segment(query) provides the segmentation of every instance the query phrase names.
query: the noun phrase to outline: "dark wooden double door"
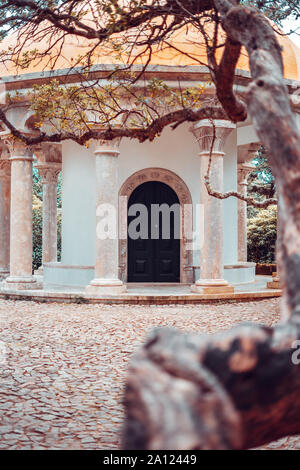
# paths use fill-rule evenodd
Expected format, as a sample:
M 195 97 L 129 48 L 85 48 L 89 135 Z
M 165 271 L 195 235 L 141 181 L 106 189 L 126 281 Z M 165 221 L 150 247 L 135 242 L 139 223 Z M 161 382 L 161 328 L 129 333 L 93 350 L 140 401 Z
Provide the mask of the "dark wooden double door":
M 176 194 L 167 184 L 159 182 L 151 181 L 142 184 L 135 189 L 131 195 L 129 200 L 128 209 L 134 204 L 143 204 L 147 209 L 147 219 L 144 227 L 138 226 L 141 236 L 135 239 L 130 236 L 130 229 L 128 236 L 128 282 L 180 282 L 180 241 L 178 235 L 178 215 L 170 210 L 170 219 L 169 235 L 167 239 L 163 227 L 162 214 L 160 214 L 159 223 L 154 238 L 151 229 L 154 219 L 151 209 L 153 204 L 159 205 L 166 204 L 170 207 L 180 203 Z M 128 227 L 136 217 L 128 215 Z M 145 238 L 146 232 L 148 236 Z

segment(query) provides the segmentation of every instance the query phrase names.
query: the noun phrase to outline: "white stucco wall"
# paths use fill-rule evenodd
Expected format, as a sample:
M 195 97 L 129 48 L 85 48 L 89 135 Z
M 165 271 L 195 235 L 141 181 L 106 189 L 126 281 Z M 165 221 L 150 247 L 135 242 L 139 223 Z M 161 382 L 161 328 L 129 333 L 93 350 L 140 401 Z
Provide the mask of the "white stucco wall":
M 190 124 L 185 124 L 180 126 L 174 131 L 168 128 L 163 133 L 159 138 L 152 142 L 147 142 L 141 143 L 124 139 L 121 143 L 120 150 L 120 165 L 119 169 L 120 187 L 126 180 L 130 176 L 137 171 L 147 168 L 154 167 L 164 168 L 174 172 L 185 182 L 191 194 L 194 207 L 194 212 L 193 217 L 195 222 L 196 212 L 196 204 L 200 204 L 200 190 L 199 186 L 200 174 L 200 166 L 198 145 L 193 135 L 189 130 Z M 199 251 L 194 251 L 194 264 L 199 264 Z
M 95 176 L 95 158 L 93 154 L 93 147 L 87 149 L 72 142 L 65 142 L 63 146 L 62 208 L 62 264 L 71 265 L 94 266 L 96 181 Z M 165 168 L 175 173 L 183 179 L 190 191 L 194 206 L 194 226 L 195 228 L 196 205 L 200 203 L 200 164 L 199 149 L 194 137 L 189 130 L 190 124 L 184 124 L 175 131 L 167 128 L 160 137 L 153 142 L 140 143 L 135 140 L 123 139 L 120 146 L 119 167 L 119 187 L 136 171 L 152 167 L 158 167 Z M 237 202 L 234 198 L 224 201 L 224 264 L 234 264 L 237 260 Z M 237 132 L 233 131 L 229 137 L 225 148 L 226 152 L 224 160 L 224 190 L 236 189 L 237 170 L 236 166 L 237 158 Z M 200 256 L 199 251 L 194 251 L 194 265 L 200 265 Z
M 237 131 L 237 144 L 238 146 L 252 143 L 257 142 L 259 142 L 259 139 L 253 125 L 246 125 L 248 126 L 243 126 L 238 128 Z
M 62 176 L 62 263 L 68 265 L 78 265 L 89 266 L 94 265 L 95 249 L 95 216 L 96 194 L 95 167 L 95 162 L 92 150 L 80 146 L 73 142 L 64 142 L 62 150 L 63 157 Z

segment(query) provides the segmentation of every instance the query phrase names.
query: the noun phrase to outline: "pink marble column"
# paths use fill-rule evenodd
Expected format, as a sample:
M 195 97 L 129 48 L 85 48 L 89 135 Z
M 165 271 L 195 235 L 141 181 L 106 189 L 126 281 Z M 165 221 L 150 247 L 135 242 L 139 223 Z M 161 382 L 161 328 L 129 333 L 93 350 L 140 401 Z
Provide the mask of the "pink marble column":
M 243 201 L 239 199 L 238 202 L 238 262 L 247 262 L 247 202 Z M 250 163 L 238 163 L 238 192 L 246 197 L 247 195 L 248 177 L 251 171 L 256 167 Z
M 223 201 L 214 197 L 208 195 L 204 180 L 209 165 L 211 146 L 212 148 L 212 155 L 210 175 L 210 182 L 213 189 L 220 192 L 223 192 L 223 170 L 224 148 L 226 140 L 235 125 L 229 121 L 219 120 L 214 120 L 215 132 L 215 140 L 213 139 L 214 131 L 212 124 L 210 120 L 201 120 L 191 129 L 198 142 L 200 149 L 200 202 L 204 207 L 204 216 L 203 245 L 201 249 L 200 270 L 200 278 L 191 289 L 194 292 L 206 294 L 217 293 L 232 293 L 234 289 L 224 278 L 224 265 L 223 261 L 224 241 L 224 232 Z
M 9 275 L 10 253 L 10 204 L 11 172 L 11 163 L 9 159 L 9 155 L 2 153 L 0 160 L 0 280 L 4 279 Z
M 10 236 L 10 274 L 4 283 L 4 289 L 12 290 L 36 288 L 37 283 L 35 279 L 32 275 L 32 161 L 33 161 L 31 149 L 27 147 L 22 143 L 12 140 L 7 142 L 11 157 L 11 203 Z
M 36 165 L 40 175 L 43 188 L 43 223 L 42 246 L 42 263 L 55 262 L 57 261 L 57 184 L 58 176 L 61 170 L 61 164 L 49 162 Z
M 94 152 L 95 156 L 95 164 L 97 191 L 96 210 L 96 229 L 95 252 L 95 278 L 86 289 L 86 293 L 91 296 L 112 295 L 116 295 L 125 292 L 126 288 L 123 283 L 119 278 L 118 245 L 118 189 L 119 187 L 118 174 L 119 141 L 107 142 L 99 141 Z M 112 232 L 108 238 L 104 238 L 101 234 L 100 226 L 106 209 L 108 209 L 112 217 Z

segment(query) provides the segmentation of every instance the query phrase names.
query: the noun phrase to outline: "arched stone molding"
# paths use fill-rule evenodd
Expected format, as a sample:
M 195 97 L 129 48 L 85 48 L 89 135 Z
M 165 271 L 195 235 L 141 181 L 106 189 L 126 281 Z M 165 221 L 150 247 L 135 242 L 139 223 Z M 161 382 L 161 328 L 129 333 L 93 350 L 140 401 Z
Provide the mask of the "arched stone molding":
M 119 199 L 120 203 L 119 208 L 119 274 L 120 278 L 123 282 L 127 282 L 128 245 L 127 240 L 127 213 L 128 201 L 133 191 L 140 185 L 146 182 L 153 181 L 163 182 L 171 187 L 177 195 L 181 206 L 181 229 L 180 252 L 180 283 L 193 283 L 193 255 L 192 246 L 193 222 L 192 199 L 190 192 L 186 184 L 178 175 L 171 171 L 163 168 L 147 168 L 136 172 L 129 177 L 123 184 L 119 192 Z

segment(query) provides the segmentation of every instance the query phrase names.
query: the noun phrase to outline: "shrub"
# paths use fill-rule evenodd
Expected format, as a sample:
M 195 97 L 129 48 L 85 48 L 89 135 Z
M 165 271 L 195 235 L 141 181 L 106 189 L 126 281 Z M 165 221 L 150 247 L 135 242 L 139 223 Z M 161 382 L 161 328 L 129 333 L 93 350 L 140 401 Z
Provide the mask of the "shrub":
M 42 203 L 38 197 L 34 195 L 33 198 L 33 272 L 40 267 L 42 263 Z
M 277 232 L 277 206 L 271 206 L 267 209 L 261 210 L 256 215 L 248 220 L 248 261 L 252 261 L 258 263 L 273 263 L 275 259 Z

